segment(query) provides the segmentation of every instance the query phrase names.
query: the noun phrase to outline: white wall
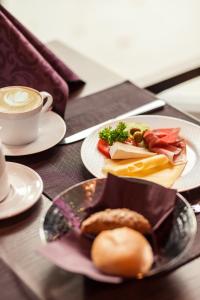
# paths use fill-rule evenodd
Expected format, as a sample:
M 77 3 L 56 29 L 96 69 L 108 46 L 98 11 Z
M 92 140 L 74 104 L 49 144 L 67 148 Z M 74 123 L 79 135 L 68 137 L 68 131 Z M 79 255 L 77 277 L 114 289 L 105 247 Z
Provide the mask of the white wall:
M 136 83 L 148 84 L 176 73 L 178 69 L 188 68 L 199 61 L 200 53 L 200 0 L 59 0 L 55 1 L 51 0 L 5 0 L 2 1 L 7 8 L 41 39 L 45 42 L 54 39 L 58 39 L 127 78 L 132 78 Z

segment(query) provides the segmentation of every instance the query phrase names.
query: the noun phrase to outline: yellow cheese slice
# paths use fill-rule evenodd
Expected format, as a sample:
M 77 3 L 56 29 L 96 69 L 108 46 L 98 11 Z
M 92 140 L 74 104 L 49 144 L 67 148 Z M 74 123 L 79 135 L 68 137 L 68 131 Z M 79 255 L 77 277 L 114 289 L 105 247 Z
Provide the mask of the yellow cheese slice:
M 146 176 L 142 178 L 162 185 L 166 187 L 171 187 L 180 176 L 184 169 L 186 164 L 186 162 L 181 164 L 167 167 L 167 168 L 151 174 L 147 176 Z M 140 178 L 142 177 L 137 177 Z
M 107 159 L 103 168 L 103 173 L 111 173 L 120 176 L 142 178 L 162 185 L 168 187 L 172 186 L 177 179 L 181 174 L 184 168 L 186 163 L 181 164 L 175 166 L 170 163 L 168 158 L 164 155 L 154 155 L 156 156 L 140 159 L 129 159 L 117 161 L 115 160 Z
M 117 175 L 126 176 L 132 176 L 137 175 L 142 176 L 147 175 L 154 172 L 159 171 L 164 168 L 169 164 L 169 160 L 165 155 L 159 154 L 161 155 L 157 155 L 150 157 L 141 159 L 134 159 L 120 160 L 119 162 L 111 160 L 107 160 L 104 169 L 103 167 L 103 171 L 107 173 L 109 172 Z

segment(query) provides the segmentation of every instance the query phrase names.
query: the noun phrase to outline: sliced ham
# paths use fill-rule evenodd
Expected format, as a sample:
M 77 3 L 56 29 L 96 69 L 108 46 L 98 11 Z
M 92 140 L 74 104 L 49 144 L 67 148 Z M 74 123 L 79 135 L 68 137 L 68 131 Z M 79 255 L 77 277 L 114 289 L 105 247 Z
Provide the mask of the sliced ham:
M 178 128 L 171 128 L 167 129 L 161 129 L 149 130 L 145 132 L 144 137 L 147 143 L 149 141 L 150 144 L 155 145 L 165 145 L 172 144 L 178 141 L 180 129 Z
M 161 129 L 147 130 L 144 134 L 144 139 L 146 143 L 149 150 L 156 153 L 166 155 L 169 159 L 172 162 L 176 164 L 181 163 L 186 161 L 186 145 L 185 140 L 180 138 L 179 134 L 180 130 L 180 128 L 165 128 Z

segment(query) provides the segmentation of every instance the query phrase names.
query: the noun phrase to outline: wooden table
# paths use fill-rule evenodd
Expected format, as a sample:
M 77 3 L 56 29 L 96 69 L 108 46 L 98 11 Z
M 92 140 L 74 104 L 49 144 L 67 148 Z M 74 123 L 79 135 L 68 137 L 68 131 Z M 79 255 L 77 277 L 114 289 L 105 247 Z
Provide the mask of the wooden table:
M 192 300 L 199 299 L 200 295 L 200 257 L 175 271 L 161 277 L 156 277 L 134 282 L 131 285 L 127 283 L 120 285 L 113 285 L 96 283 L 80 275 L 68 273 L 55 266 L 44 258 L 39 255 L 36 250 L 41 244 L 39 232 L 42 222 L 44 216 L 51 203 L 48 198 L 42 196 L 39 202 L 27 212 L 15 218 L 0 222 L 0 256 L 12 269 L 17 275 L 34 293 L 40 299 L 68 299 L 72 300 L 89 299 L 124 299 L 147 299 Z M 78 96 L 86 95 L 107 88 L 124 81 L 122 78 L 97 64 L 83 57 L 78 53 L 57 42 L 53 42 L 48 45 L 54 50 L 54 52 L 59 56 L 88 83 Z M 0 286 L 2 290 L 2 281 L 0 277 Z

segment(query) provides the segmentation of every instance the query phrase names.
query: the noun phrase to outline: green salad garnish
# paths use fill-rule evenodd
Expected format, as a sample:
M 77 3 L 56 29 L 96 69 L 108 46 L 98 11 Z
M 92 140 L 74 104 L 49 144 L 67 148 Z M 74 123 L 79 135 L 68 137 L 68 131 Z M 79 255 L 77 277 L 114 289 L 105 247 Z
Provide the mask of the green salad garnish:
M 120 121 L 114 129 L 110 126 L 103 129 L 99 132 L 99 138 L 105 141 L 110 145 L 113 145 L 114 142 L 124 142 L 128 139 L 134 143 L 138 144 L 143 145 L 143 135 L 145 131 L 149 128 L 148 125 L 141 123 L 135 123 L 131 122 L 126 124 L 127 123 Z
M 105 141 L 110 145 L 111 145 L 115 142 L 123 142 L 128 138 L 129 134 L 128 130 L 126 130 L 127 127 L 125 123 L 123 122 L 119 122 L 119 123 L 115 129 L 113 129 L 110 126 L 103 129 L 99 132 L 99 138 L 103 139 Z

